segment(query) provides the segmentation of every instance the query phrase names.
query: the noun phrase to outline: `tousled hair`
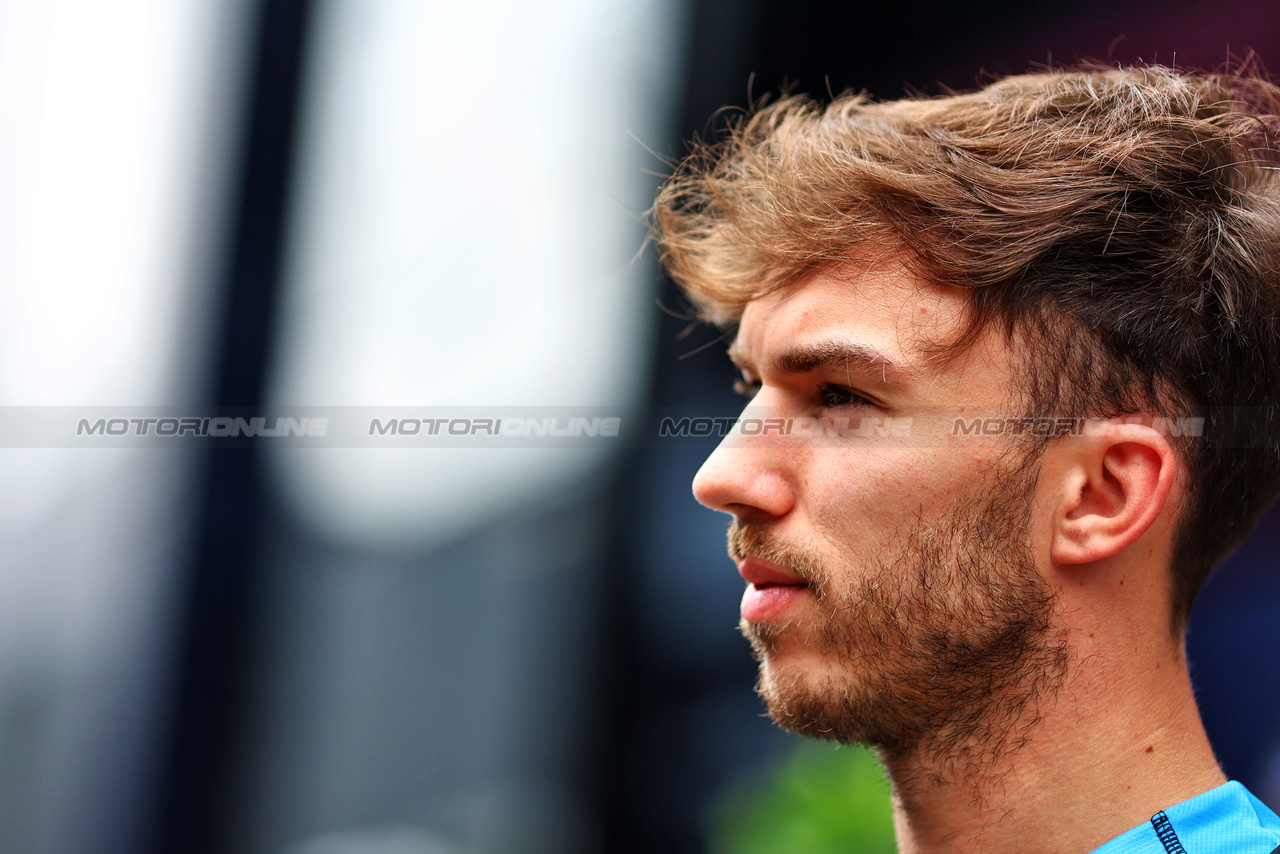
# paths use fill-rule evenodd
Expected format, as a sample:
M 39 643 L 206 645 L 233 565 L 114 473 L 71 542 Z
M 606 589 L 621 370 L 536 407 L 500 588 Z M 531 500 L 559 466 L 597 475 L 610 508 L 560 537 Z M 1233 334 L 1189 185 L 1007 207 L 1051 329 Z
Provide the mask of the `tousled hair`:
M 715 143 L 696 143 L 661 189 L 651 216 L 664 265 L 707 320 L 732 325 L 749 301 L 878 248 L 895 249 L 908 270 L 928 281 L 971 288 L 968 327 L 952 346 L 961 349 L 991 327 L 1036 350 L 1018 389 L 1031 415 L 1107 417 L 1146 412 L 1204 417 L 1203 435 L 1176 442 L 1189 476 L 1172 552 L 1172 619 L 1175 632 L 1185 627 L 1196 594 L 1215 567 L 1245 536 L 1280 488 L 1280 92 L 1260 73 L 1202 73 L 1146 66 L 1048 71 L 1004 78 L 974 93 L 880 103 L 848 93 L 823 106 L 801 96 L 787 96 L 743 116 Z

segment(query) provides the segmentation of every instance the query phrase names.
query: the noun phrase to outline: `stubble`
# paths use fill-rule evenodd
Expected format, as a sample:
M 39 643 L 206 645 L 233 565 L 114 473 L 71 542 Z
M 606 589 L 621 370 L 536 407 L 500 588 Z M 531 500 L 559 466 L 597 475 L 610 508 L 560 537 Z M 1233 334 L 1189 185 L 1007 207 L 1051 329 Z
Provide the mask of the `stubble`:
M 1056 593 L 1035 568 L 1026 540 L 1036 467 L 1025 461 L 998 470 L 994 489 L 964 497 L 941 520 L 920 518 L 885 549 L 886 558 L 864 566 L 828 566 L 821 556 L 804 546 L 784 543 L 750 518 L 735 521 L 729 532 L 730 552 L 737 557 L 753 557 L 786 569 L 809 582 L 818 617 L 807 625 L 743 622 L 741 627 L 762 665 L 758 690 L 777 724 L 806 736 L 878 747 L 888 758 L 923 752 L 953 762 L 989 766 L 1020 745 L 1037 719 L 1041 702 L 1062 686 L 1069 655 L 1065 632 L 1055 626 Z M 772 658 L 796 640 L 797 633 L 821 655 L 821 672 L 771 666 Z

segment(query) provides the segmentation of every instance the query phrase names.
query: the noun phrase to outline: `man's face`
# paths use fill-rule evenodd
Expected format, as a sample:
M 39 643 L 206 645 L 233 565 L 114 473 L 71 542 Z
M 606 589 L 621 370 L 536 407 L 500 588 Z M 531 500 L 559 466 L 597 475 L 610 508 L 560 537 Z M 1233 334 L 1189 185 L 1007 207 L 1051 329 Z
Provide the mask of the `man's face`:
M 832 438 L 811 430 L 750 436 L 732 433 L 700 469 L 693 488 L 702 504 L 734 514 L 729 548 L 748 584 L 742 606 L 742 627 L 761 661 L 760 689 L 778 723 L 806 734 L 909 751 L 926 740 L 937 748 L 1000 750 L 987 734 L 1034 709 L 1035 698 L 1062 678 L 1066 644 L 1053 628 L 1054 592 L 1044 581 L 1034 535 L 1036 456 L 1019 447 L 950 435 L 955 418 L 1011 410 L 1012 354 L 1003 339 L 988 334 L 958 357 L 944 363 L 928 355 L 958 333 L 966 305 L 963 291 L 918 282 L 896 265 L 883 262 L 820 273 L 779 294 L 761 298 L 747 305 L 731 354 L 743 370 L 744 383 L 756 392 L 746 414 L 767 418 L 822 419 L 900 426 Z

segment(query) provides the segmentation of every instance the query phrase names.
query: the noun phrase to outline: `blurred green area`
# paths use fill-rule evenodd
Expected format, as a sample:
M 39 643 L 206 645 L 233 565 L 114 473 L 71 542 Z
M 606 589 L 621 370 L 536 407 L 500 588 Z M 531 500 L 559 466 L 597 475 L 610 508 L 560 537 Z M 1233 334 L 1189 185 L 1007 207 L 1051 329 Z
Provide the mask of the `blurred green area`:
M 868 749 L 803 740 L 770 775 L 742 782 L 728 791 L 718 802 L 710 825 L 709 849 L 714 854 L 892 854 L 896 853 L 891 812 L 889 786 L 877 757 Z

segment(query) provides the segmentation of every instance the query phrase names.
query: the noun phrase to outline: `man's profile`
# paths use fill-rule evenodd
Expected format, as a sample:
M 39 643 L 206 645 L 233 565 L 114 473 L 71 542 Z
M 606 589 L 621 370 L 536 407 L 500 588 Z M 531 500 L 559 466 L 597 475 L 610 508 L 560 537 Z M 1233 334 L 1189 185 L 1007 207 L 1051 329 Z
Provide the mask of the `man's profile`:
M 733 515 L 728 546 L 746 582 L 741 624 L 760 661 L 760 692 L 776 722 L 801 734 L 877 747 L 893 787 L 901 852 L 1272 852 L 1280 848 L 1280 819 L 1219 769 L 1196 709 L 1184 649 L 1184 630 L 1198 589 L 1280 491 L 1280 90 L 1259 75 L 1192 73 L 1146 67 L 1053 71 L 1007 78 L 971 94 L 883 103 L 845 94 L 825 107 L 791 96 L 746 115 L 719 144 L 697 147 L 662 188 L 653 213 L 665 266 L 706 318 L 736 329 L 731 351 L 752 409 L 788 419 L 894 418 L 912 425 L 908 439 L 888 432 L 731 434 L 699 471 L 693 488 L 700 502 Z M 954 428 L 977 423 L 1019 426 L 992 431 Z

